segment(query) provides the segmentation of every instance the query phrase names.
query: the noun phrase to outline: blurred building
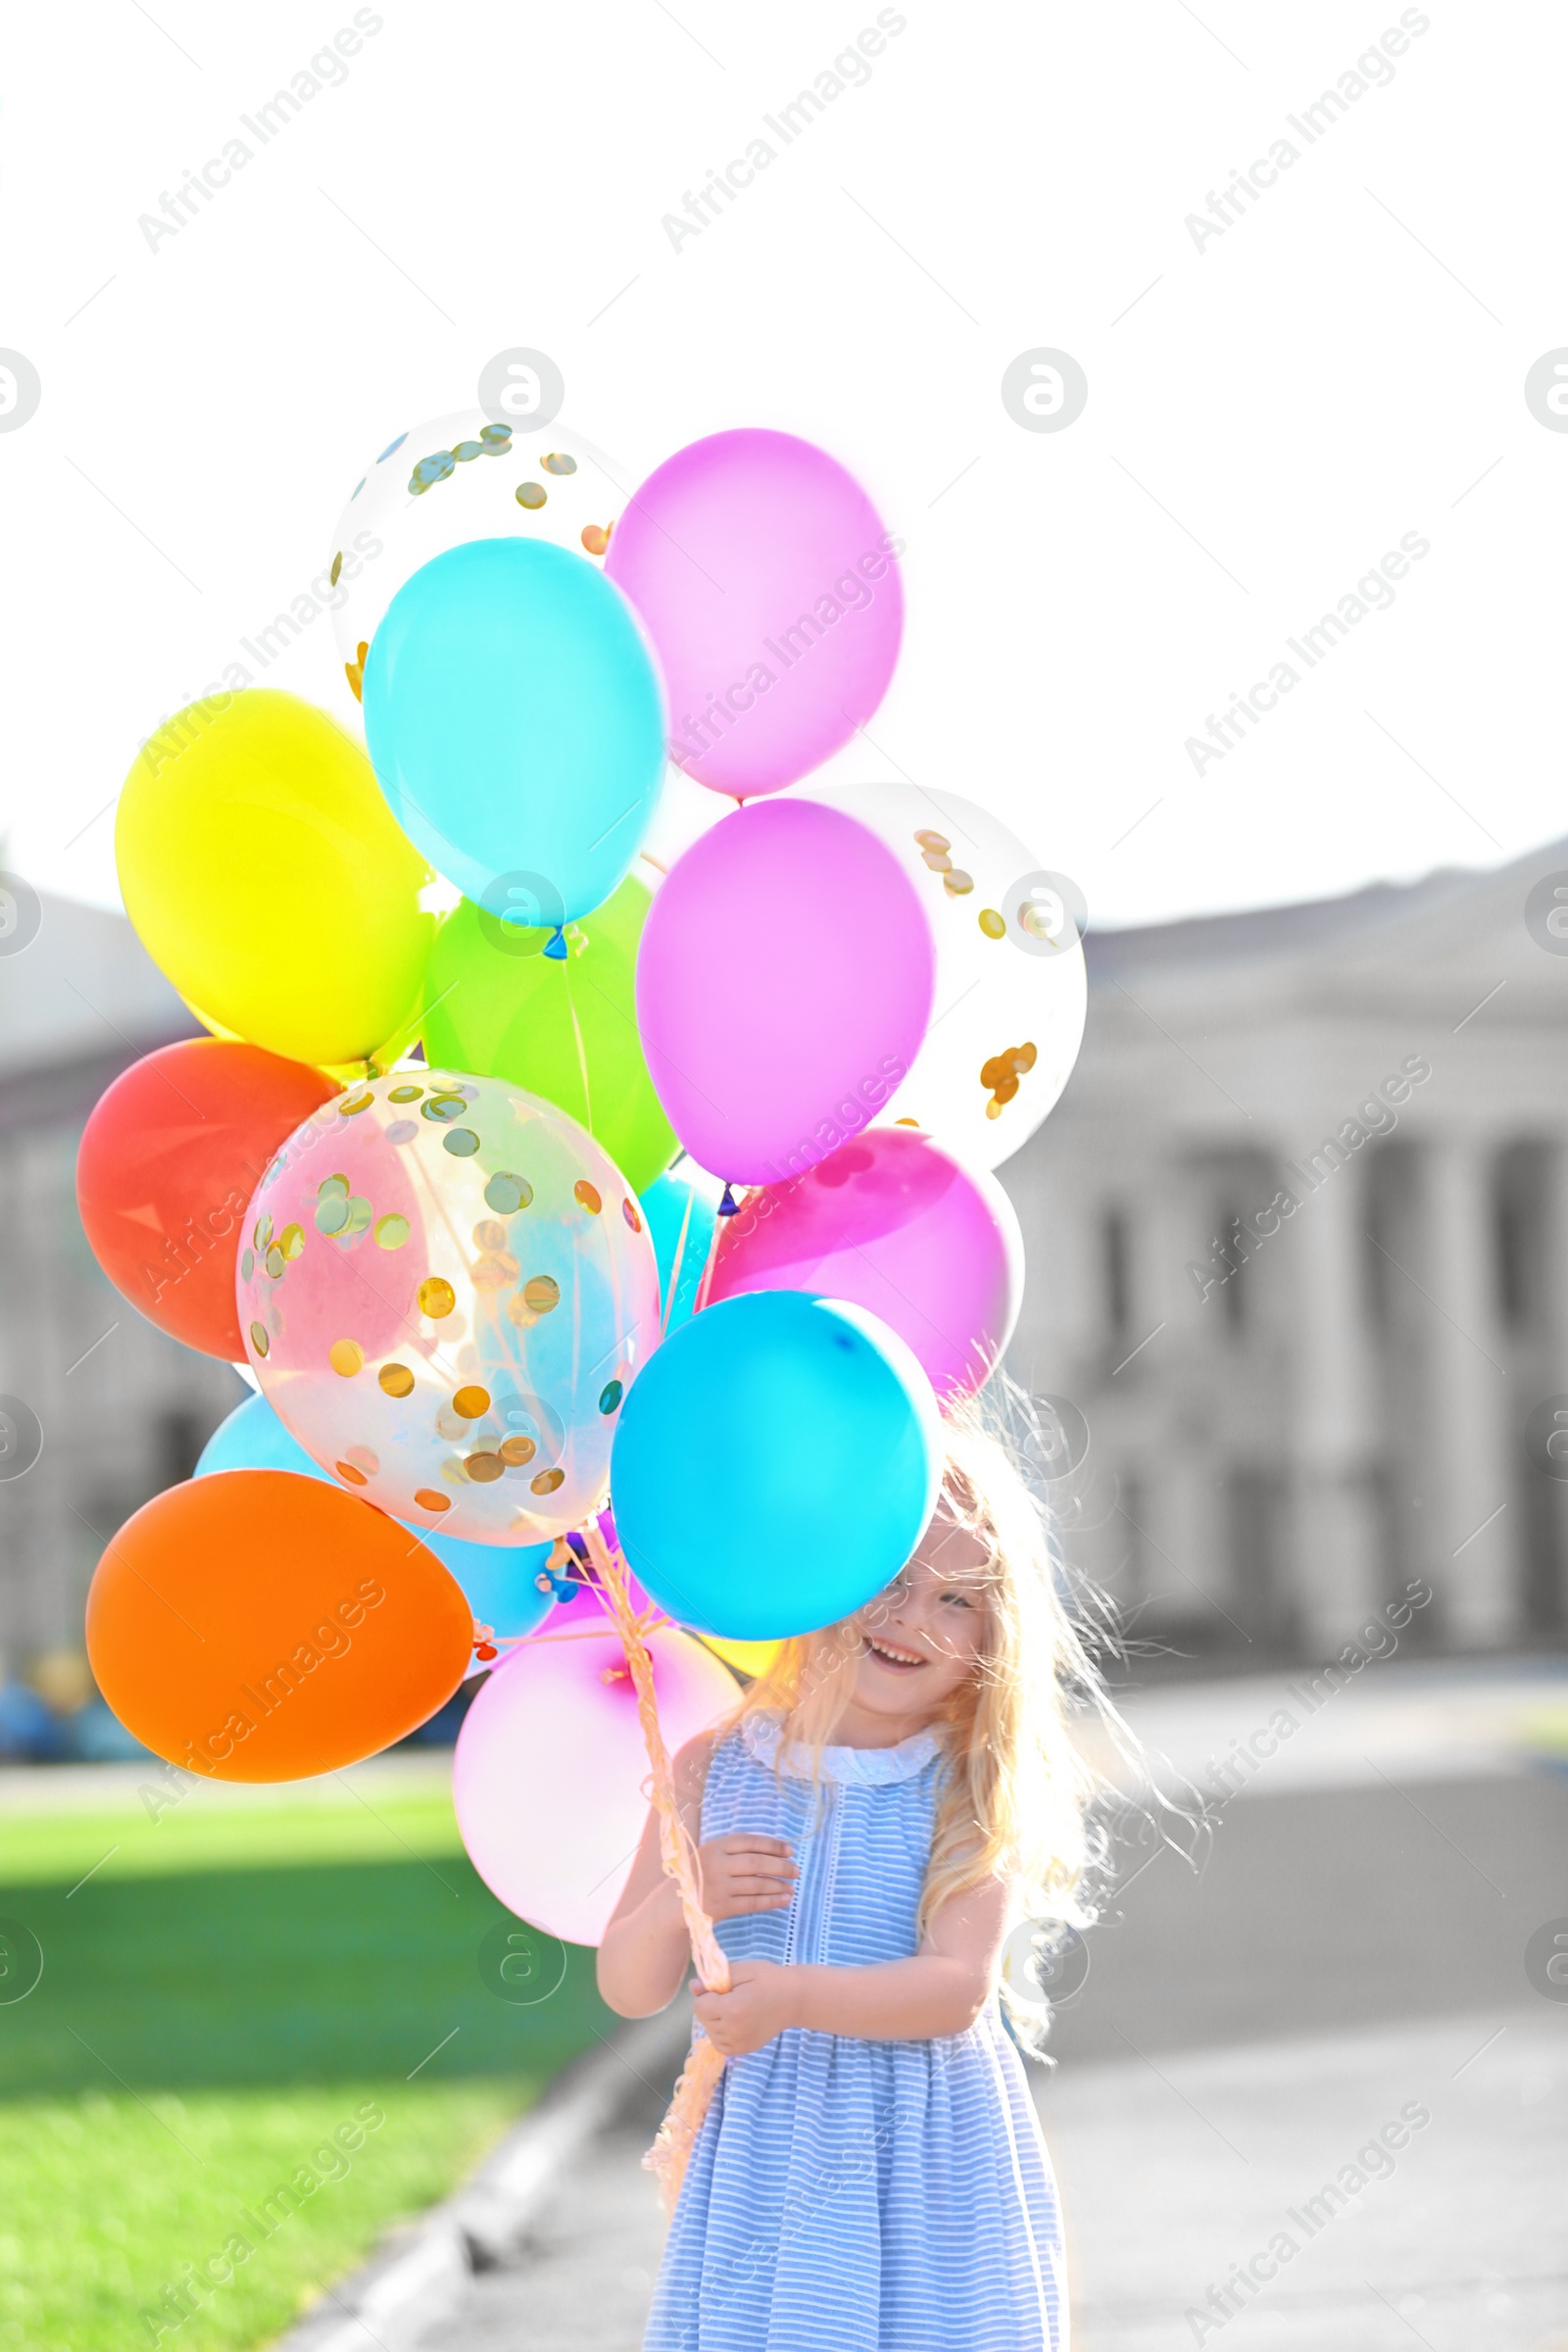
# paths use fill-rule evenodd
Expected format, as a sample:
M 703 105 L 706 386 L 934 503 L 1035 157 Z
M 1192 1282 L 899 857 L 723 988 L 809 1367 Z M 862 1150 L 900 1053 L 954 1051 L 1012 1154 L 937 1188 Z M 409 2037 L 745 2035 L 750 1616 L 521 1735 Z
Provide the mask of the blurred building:
M 47 898 L 37 906 L 11 906 L 0 932 L 0 1683 L 46 1650 L 79 1648 L 85 1591 L 105 1540 L 149 1495 L 189 1473 L 205 1437 L 244 1392 L 234 1372 L 163 1337 L 122 1298 L 97 1268 L 75 1213 L 74 1170 L 78 1138 L 92 1104 L 117 1073 L 156 1046 L 195 1032 L 196 1024 L 118 914 Z
M 1378 886 L 1339 901 L 1089 936 L 1089 1021 L 1081 1059 L 1058 1109 L 1001 1173 L 1019 1209 L 1029 1250 L 1029 1290 L 1009 1363 L 1021 1382 L 1061 1399 L 1062 1497 L 1073 1555 L 1134 1612 L 1136 1629 L 1188 1651 L 1322 1655 L 1354 1634 L 1413 1578 L 1433 1592 L 1401 1644 L 1460 1648 L 1561 1642 L 1568 1611 L 1568 1434 L 1567 1395 L 1568 1267 L 1568 843 L 1497 871 L 1442 871 L 1409 888 Z
M 1030 1279 L 1010 1368 L 1034 1393 L 1056 1398 L 1063 1475 L 1056 1487 L 1074 1557 L 1129 1611 L 1136 1635 L 1205 1657 L 1322 1656 L 1419 1578 L 1434 1595 L 1400 1634 L 1403 1648 L 1560 1644 L 1568 1626 L 1568 1468 L 1545 1450 L 1558 1405 L 1568 1434 L 1568 844 L 1496 872 L 1441 872 L 1410 888 L 1375 887 L 1339 901 L 1089 936 L 1090 1010 L 1082 1056 L 1060 1106 L 1002 1172 L 1025 1226 Z M 99 1273 L 74 1215 L 74 1159 L 84 1117 L 117 1071 L 194 1024 L 119 915 L 46 899 L 36 936 L 10 952 L 0 932 L 0 1391 L 37 1416 L 42 1450 L 0 1444 L 0 1668 L 79 1642 L 83 1593 L 106 1538 L 147 1496 L 188 1473 L 208 1433 L 243 1392 L 234 1373 L 161 1337 Z

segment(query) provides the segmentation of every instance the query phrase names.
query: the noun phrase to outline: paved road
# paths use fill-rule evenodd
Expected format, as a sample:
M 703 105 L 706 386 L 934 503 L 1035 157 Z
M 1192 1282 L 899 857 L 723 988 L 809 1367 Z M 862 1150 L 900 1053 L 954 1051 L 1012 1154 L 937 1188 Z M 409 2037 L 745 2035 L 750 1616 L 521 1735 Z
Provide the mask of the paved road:
M 1381 1743 L 1355 1786 L 1344 1758 L 1315 1778 L 1298 1765 L 1222 1808 L 1195 1862 L 1155 1845 L 1131 1858 L 1120 1896 L 1090 1939 L 1090 1974 L 1057 2017 L 1057 2068 L 1035 2081 L 1067 2214 L 1077 2352 L 1170 2352 L 1222 2338 L 1246 2352 L 1568 2352 L 1568 2006 L 1541 1997 L 1524 1973 L 1524 1945 L 1538 1925 L 1568 1914 L 1568 1778 L 1513 1752 L 1473 1753 L 1456 1738 L 1446 1780 L 1430 1752 L 1403 1774 L 1397 1741 Z M 424 2339 L 425 2352 L 635 2352 L 660 2244 L 652 2187 L 635 2163 L 662 2108 L 662 2084 L 556 2195 L 519 2264 L 475 2281 L 463 2312 Z M 1293 2221 L 1407 2104 L 1431 2114 L 1379 2176 L 1310 2228 Z M 1298 2248 L 1253 2299 L 1213 2306 L 1205 2299 L 1285 2230 Z M 1203 1696 L 1191 1694 L 1185 1738 L 1201 1745 Z
M 1076 2352 L 1169 2352 L 1221 2342 L 1242 2352 L 1568 2352 L 1568 2034 L 1562 2014 L 1541 2001 L 1535 2010 L 1461 2016 L 1440 2023 L 1213 2051 L 1063 2068 L 1040 2099 L 1068 2220 Z M 1400 2113 L 1431 2117 L 1395 2154 L 1354 2161 Z M 1206 2298 L 1261 2254 L 1264 2283 L 1216 2308 Z M 1359 2191 L 1346 2186 L 1347 2166 L 1367 2179 Z
M 639 2165 L 667 2105 L 672 2081 L 638 2093 L 616 2131 L 603 2137 L 554 2193 L 515 2264 L 481 2275 L 471 2282 L 462 2310 L 420 2339 L 421 2352 L 635 2352 L 640 2345 L 663 2235 L 656 2186 Z
M 1191 1841 L 1193 1854 L 1152 1845 L 1087 1938 L 1089 1978 L 1059 2011 L 1052 2041 L 1065 2071 L 1085 2061 L 1197 2048 L 1469 2013 L 1499 2015 L 1532 2001 L 1523 1949 L 1536 1926 L 1568 1912 L 1568 1778 L 1544 1772 L 1519 1779 L 1292 1790 L 1239 1800 Z

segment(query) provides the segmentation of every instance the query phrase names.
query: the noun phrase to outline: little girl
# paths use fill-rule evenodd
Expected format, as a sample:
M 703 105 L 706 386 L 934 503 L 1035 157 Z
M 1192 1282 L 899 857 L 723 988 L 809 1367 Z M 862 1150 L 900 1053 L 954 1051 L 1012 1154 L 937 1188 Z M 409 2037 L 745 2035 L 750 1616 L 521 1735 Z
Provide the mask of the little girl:
M 644 2352 L 1066 2352 L 1068 2322 L 1059 2209 L 1023 2071 L 997 2010 L 1002 1944 L 1020 1919 L 1084 1920 L 1073 1893 L 1086 1863 L 1090 1777 L 1066 1736 L 1066 1688 L 1093 1689 L 1094 1672 L 1057 1597 L 1040 1515 L 1006 1449 L 972 1418 L 951 1423 L 943 1498 L 912 1560 L 889 1589 L 844 1624 L 788 1642 L 771 1674 L 752 1686 L 727 1730 L 690 1742 L 675 1759 L 676 1793 L 699 1844 L 704 1900 L 732 1968 L 729 1992 L 695 1989 L 696 2020 L 728 2062 L 692 2152 L 659 2280 Z M 676 1887 L 662 1872 L 653 1817 L 598 1956 L 603 1997 L 623 2016 L 658 2011 L 677 1992 L 690 1954 Z M 1044 2021 L 1008 1982 L 1009 2008 L 1038 2043 Z

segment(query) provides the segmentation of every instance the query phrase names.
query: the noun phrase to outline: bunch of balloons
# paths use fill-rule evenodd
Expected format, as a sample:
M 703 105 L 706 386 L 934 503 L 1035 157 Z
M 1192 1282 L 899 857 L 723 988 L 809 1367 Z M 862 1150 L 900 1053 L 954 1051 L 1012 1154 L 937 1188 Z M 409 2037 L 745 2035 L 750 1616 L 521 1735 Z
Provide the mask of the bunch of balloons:
M 616 1898 L 640 1816 L 651 1708 L 667 1749 L 717 1718 L 778 1641 L 853 1612 L 898 1574 L 930 1518 L 941 1469 L 941 1410 L 995 1370 L 1017 1318 L 1024 1269 L 1017 1220 L 993 1171 L 1050 1112 L 1077 1054 L 1086 994 L 1078 929 L 1034 853 L 972 801 L 907 784 L 829 785 L 814 774 L 875 711 L 891 681 L 904 624 L 898 542 L 854 478 L 827 453 L 778 431 L 731 430 L 679 451 L 623 504 L 592 444 L 459 413 L 400 436 L 368 466 L 340 521 L 329 568 L 350 726 L 285 693 L 244 685 L 183 710 L 143 745 L 120 798 L 116 853 L 128 914 L 207 1034 L 154 1052 L 117 1077 L 87 1122 L 77 1168 L 81 1220 L 109 1278 L 166 1333 L 242 1369 L 253 1391 L 212 1439 L 192 1480 L 153 1498 L 109 1543 L 88 1597 L 89 1653 L 121 1720 L 163 1756 L 219 1778 L 275 1781 L 340 1767 L 416 1729 L 485 1661 L 455 1760 L 459 1818 L 477 1868 L 518 1914 L 563 1936 L 594 1941 Z M 733 804 L 666 872 L 641 853 L 669 760 Z M 517 1802 L 548 1775 L 552 1806 Z

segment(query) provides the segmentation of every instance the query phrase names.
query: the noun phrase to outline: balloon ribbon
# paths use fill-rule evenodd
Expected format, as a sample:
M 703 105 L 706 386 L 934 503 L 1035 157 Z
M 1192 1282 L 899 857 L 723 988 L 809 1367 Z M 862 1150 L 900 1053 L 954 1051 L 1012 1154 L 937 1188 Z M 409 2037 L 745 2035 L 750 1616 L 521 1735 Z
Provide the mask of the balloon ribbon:
M 662 1860 L 665 1871 L 677 1884 L 699 1981 L 706 1988 L 723 1992 L 731 1987 L 728 1964 L 702 1904 L 697 1845 L 678 1808 L 670 1761 L 659 1720 L 652 1663 L 640 1620 L 629 1595 L 626 1567 L 618 1549 L 612 1550 L 596 1527 L 582 1530 L 609 1610 L 620 1636 L 635 1688 L 639 1717 L 651 1765 L 650 1795 L 659 1818 Z M 656 2175 L 666 2213 L 673 2213 L 692 2149 L 725 2062 L 707 2035 L 697 2034 L 671 2103 L 643 2164 Z

